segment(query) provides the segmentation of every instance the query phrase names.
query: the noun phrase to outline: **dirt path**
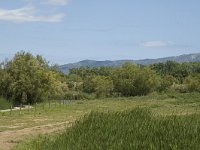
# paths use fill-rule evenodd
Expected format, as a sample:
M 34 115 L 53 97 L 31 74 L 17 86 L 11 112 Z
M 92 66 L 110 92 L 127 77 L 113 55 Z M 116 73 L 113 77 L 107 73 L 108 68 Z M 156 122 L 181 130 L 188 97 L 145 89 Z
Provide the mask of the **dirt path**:
M 35 108 L 31 106 L 26 106 L 25 108 L 21 108 L 21 110 L 30 109 Z M 4 110 L 0 110 L 0 112 L 10 112 L 11 110 L 11 109 L 8 109 Z M 12 110 L 13 111 L 20 110 L 20 107 L 14 107 Z
M 36 136 L 40 134 L 50 133 L 57 132 L 61 131 L 62 130 L 67 127 L 71 126 L 72 122 L 67 121 L 65 122 L 57 123 L 53 124 L 49 124 L 40 126 L 37 126 L 29 128 L 25 128 L 20 130 L 12 131 L 6 131 L 0 132 L 0 150 L 10 150 L 14 145 L 18 143 L 26 137 Z

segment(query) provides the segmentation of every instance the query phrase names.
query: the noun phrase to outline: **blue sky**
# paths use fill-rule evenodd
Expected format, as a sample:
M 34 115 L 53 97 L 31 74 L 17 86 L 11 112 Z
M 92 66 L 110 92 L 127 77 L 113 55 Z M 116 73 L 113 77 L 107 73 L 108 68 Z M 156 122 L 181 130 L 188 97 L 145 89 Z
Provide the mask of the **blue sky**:
M 200 52 L 200 8 L 200 0 L 19 0 L 15 1 L 11 0 L 0 0 L 0 59 L 10 58 L 18 51 L 25 50 L 34 54 L 42 54 L 45 58 L 53 63 L 62 64 L 79 61 L 85 59 L 106 60 L 129 59 L 137 59 L 154 58 Z

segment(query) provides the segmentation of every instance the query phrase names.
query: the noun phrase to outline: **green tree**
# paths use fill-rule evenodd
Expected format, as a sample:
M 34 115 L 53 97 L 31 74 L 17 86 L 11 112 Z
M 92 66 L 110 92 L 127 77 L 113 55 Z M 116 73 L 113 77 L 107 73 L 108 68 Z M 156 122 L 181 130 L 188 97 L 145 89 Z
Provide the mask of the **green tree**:
M 8 77 L 5 78 L 7 84 L 9 93 L 8 98 L 10 98 L 21 103 L 23 102 L 25 103 L 29 102 L 32 103 L 38 101 L 42 101 L 47 98 L 53 96 L 53 94 L 55 94 L 60 83 L 57 79 L 57 74 L 49 69 L 47 65 L 43 65 L 45 64 L 40 62 L 42 62 L 42 58 L 40 56 L 40 61 L 34 56 L 32 54 L 21 51 L 22 52 L 18 52 L 12 60 L 8 62 L 7 66 L 5 67 L 5 71 Z
M 83 82 L 82 78 L 78 75 L 74 74 L 70 74 L 69 76 L 68 74 L 67 82 L 70 89 L 76 91 L 82 91 L 83 89 Z
M 161 77 L 161 83 L 159 89 L 159 91 L 166 91 L 166 90 L 170 89 L 171 86 L 178 83 L 178 80 L 174 77 L 171 75 L 165 75 Z
M 186 86 L 187 91 L 190 92 L 200 92 L 200 75 L 198 74 L 193 75 L 195 74 L 188 76 L 184 81 L 184 83 Z
M 115 68 L 114 72 L 113 73 L 113 79 L 116 92 L 118 92 L 122 94 L 124 96 L 128 96 L 145 95 L 156 90 L 158 87 L 160 83 L 160 79 L 158 75 L 154 71 L 147 67 L 142 67 L 142 68 L 134 64 L 130 63 L 126 63 L 119 67 Z
M 96 96 L 99 97 L 107 97 L 111 95 L 113 91 L 114 87 L 112 79 L 110 77 L 102 76 L 97 76 L 93 78 L 92 81 L 94 85 L 95 89 Z
M 92 81 L 94 77 L 95 76 L 86 76 L 83 81 L 83 92 L 90 93 L 96 92 L 95 91 L 95 87 L 93 82 Z

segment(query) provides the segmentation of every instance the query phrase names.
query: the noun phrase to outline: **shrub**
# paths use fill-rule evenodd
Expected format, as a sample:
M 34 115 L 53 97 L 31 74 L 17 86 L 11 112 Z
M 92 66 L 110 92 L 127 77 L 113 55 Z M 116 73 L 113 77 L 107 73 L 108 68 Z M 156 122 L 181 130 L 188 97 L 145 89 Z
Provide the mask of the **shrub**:
M 7 109 L 11 108 L 10 107 L 10 102 L 9 104 L 8 100 L 4 99 L 5 98 L 0 97 L 0 110 Z
M 70 91 L 65 94 L 64 99 L 71 100 L 87 100 L 92 99 L 95 97 L 91 94 L 84 93 L 82 92 L 74 91 Z
M 197 76 L 188 76 L 184 81 L 185 84 L 188 92 L 199 92 L 200 90 L 200 79 L 199 75 L 195 75 Z

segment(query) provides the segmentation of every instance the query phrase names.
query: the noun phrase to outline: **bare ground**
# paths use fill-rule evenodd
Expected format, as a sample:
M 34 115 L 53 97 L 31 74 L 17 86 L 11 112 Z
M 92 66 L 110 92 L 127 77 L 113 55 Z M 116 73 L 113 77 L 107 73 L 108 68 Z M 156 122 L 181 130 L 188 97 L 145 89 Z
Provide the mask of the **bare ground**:
M 0 150 L 8 150 L 12 149 L 15 145 L 24 139 L 24 138 L 29 137 L 38 136 L 36 135 L 42 134 L 58 132 L 63 130 L 67 127 L 71 126 L 72 122 L 66 121 L 67 122 L 62 122 L 53 124 L 49 124 L 40 126 L 37 126 L 29 128 L 25 128 L 20 130 L 10 131 L 6 131 L 0 132 Z

